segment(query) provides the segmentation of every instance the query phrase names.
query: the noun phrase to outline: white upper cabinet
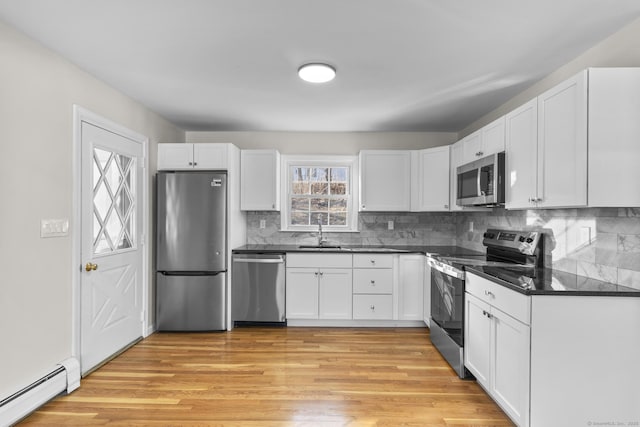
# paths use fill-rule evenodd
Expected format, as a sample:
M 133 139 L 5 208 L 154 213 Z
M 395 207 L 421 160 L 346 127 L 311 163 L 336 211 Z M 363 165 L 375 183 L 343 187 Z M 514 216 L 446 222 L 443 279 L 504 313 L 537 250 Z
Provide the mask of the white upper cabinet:
M 536 203 L 537 207 L 553 207 L 586 206 L 587 202 L 587 72 L 585 71 L 564 82 L 539 96 L 538 101 L 538 166 Z
M 473 133 L 462 139 L 463 151 L 462 160 L 461 164 L 465 164 L 486 156 L 500 152 L 505 151 L 505 117 L 501 117 Z
M 516 209 L 531 208 L 533 203 L 531 199 L 536 196 L 537 175 L 537 100 L 534 99 L 506 115 L 506 150 L 505 173 L 506 177 L 505 190 L 505 205 L 507 209 Z
M 227 169 L 228 165 L 228 144 L 210 144 L 204 143 L 200 144 L 182 143 L 160 143 L 158 146 L 158 170 L 179 170 L 202 169 L 215 170 Z
M 585 71 L 558 85 L 531 101 L 506 115 L 506 209 L 566 207 L 587 206 L 587 72 Z
M 360 198 L 359 211 L 410 211 L 411 205 L 411 151 L 405 150 L 362 150 L 360 154 Z
M 412 180 L 411 211 L 449 211 L 450 201 L 450 188 L 449 184 L 450 176 L 450 146 L 446 146 L 422 150 L 416 150 L 412 152 L 412 162 L 411 166 Z
M 194 162 L 194 168 L 201 169 L 226 169 L 228 165 L 228 144 L 222 143 L 199 143 L 197 144 L 193 144 Z
M 463 140 L 461 140 L 451 145 L 450 150 L 450 211 L 462 211 L 464 208 L 456 204 L 457 195 L 457 167 L 463 165 Z
M 241 210 L 252 211 L 280 211 L 280 155 L 277 150 L 269 149 L 262 150 L 241 150 Z
M 482 128 L 482 144 L 479 156 L 477 157 L 482 157 L 505 151 L 505 117 L 503 116 L 487 125 Z
M 473 161 L 483 156 L 482 155 L 482 130 L 477 130 L 477 131 L 467 136 L 461 140 L 463 148 L 462 151 L 462 157 L 461 164 L 465 164 Z
M 158 170 L 168 170 L 189 169 L 193 169 L 193 144 L 179 143 L 162 143 L 158 145 L 158 162 L 157 166 Z
M 604 207 L 635 207 L 640 206 L 640 136 L 640 68 L 598 68 L 589 70 L 589 148 L 588 171 L 589 178 L 588 199 L 589 206 Z

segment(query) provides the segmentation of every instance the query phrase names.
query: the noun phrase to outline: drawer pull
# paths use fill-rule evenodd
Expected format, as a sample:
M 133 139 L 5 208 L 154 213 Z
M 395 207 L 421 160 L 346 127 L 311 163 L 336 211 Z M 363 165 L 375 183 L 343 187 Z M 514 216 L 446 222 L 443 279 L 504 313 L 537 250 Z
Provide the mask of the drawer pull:
M 371 283 L 374 287 L 375 285 L 375 280 L 371 280 Z
M 486 290 L 485 289 L 484 294 L 491 297 L 495 297 L 495 295 L 490 291 Z
M 317 276 L 320 274 L 317 272 L 315 272 L 314 275 Z
M 375 260 L 371 259 L 373 260 L 370 260 L 371 264 L 374 264 L 375 266 Z
M 319 272 L 319 274 L 322 278 L 323 275 L 323 272 Z
M 375 309 L 375 305 L 371 305 L 370 308 L 373 312 Z

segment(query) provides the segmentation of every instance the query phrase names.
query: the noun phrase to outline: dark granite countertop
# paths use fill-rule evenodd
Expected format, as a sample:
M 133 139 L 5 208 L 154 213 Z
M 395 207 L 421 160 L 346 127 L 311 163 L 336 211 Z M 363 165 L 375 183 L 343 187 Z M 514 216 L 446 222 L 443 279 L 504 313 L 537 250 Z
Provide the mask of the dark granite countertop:
M 232 253 L 291 253 L 295 252 L 300 253 L 402 253 L 421 253 L 427 255 L 466 256 L 473 255 L 485 255 L 481 252 L 475 251 L 456 246 L 439 246 L 435 245 L 425 246 L 403 245 L 342 245 L 338 248 L 325 247 L 320 249 L 316 248 L 304 248 L 299 245 L 280 245 L 276 244 L 262 245 L 253 244 L 246 245 L 233 249 Z
M 534 279 L 522 274 L 522 270 L 514 268 L 479 266 L 466 266 L 466 270 L 506 287 L 527 295 L 590 296 L 613 296 L 640 297 L 640 290 L 573 274 L 547 268 L 535 269 Z

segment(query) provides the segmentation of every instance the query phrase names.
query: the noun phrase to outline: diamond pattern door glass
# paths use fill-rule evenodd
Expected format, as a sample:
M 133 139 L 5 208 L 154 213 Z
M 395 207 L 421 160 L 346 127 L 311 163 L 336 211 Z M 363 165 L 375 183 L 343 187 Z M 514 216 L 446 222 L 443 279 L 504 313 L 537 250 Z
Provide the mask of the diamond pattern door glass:
M 134 185 L 135 181 L 135 169 L 136 159 L 118 153 L 106 151 L 99 148 L 94 148 L 93 187 L 93 211 L 94 215 L 93 228 L 93 242 L 94 254 L 101 254 L 110 253 L 135 247 L 134 217 L 136 197 Z

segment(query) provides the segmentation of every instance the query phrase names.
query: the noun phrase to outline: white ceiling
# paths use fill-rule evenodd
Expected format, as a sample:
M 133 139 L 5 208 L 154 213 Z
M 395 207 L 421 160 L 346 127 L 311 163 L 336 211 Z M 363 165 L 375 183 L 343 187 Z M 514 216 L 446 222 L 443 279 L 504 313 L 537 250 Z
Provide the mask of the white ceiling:
M 458 131 L 639 16 L 640 0 L 217 0 L 0 0 L 0 18 L 69 59 L 90 73 L 132 97 L 185 130 L 346 131 Z M 337 79 L 326 85 L 307 84 L 297 79 L 297 67 L 308 61 L 326 61 L 337 68 Z

